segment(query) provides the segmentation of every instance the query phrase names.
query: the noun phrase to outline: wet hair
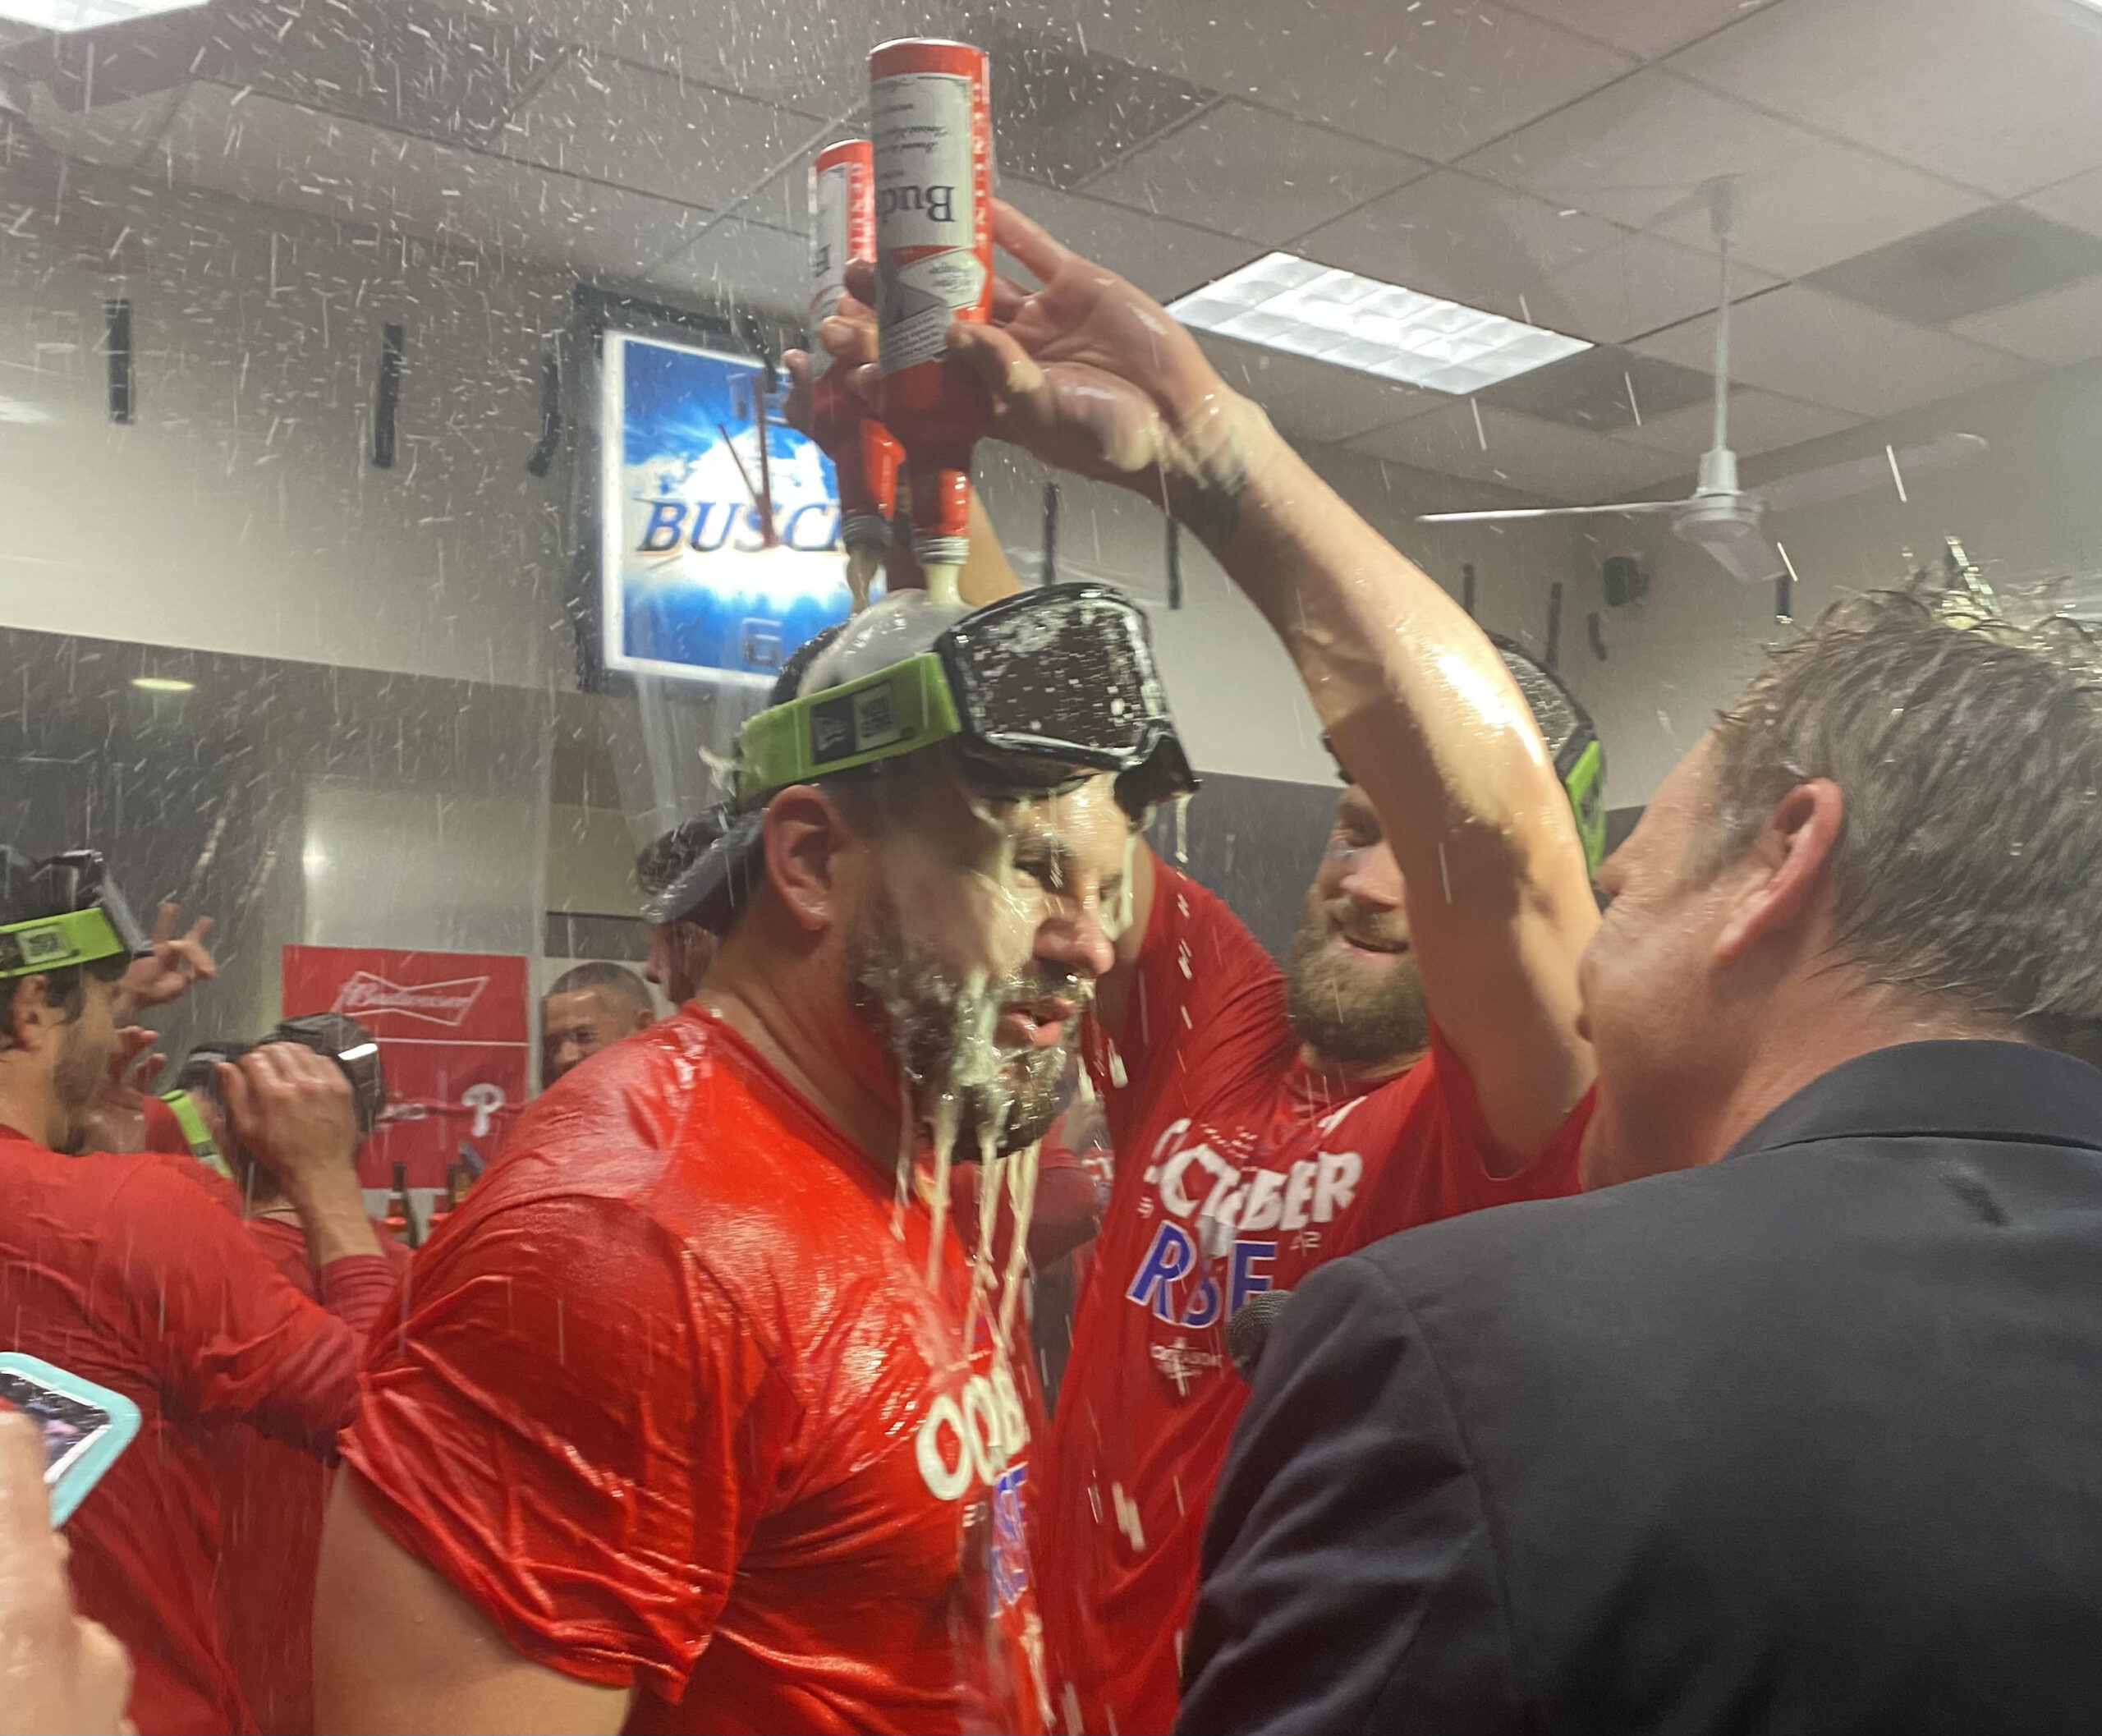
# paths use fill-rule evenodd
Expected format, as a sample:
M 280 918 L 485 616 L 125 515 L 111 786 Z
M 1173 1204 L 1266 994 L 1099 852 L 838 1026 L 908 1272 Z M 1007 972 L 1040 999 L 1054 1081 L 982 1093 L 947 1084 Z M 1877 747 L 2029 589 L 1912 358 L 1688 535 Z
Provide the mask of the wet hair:
M 13 1046 L 11 1017 L 15 995 L 33 974 L 45 979 L 47 999 L 67 1022 L 80 1017 L 85 1007 L 85 976 L 91 976 L 101 981 L 113 981 L 124 975 L 133 961 L 122 951 L 103 959 L 0 980 L 0 1004 L 7 1016 L 0 1017 L 0 1050 Z M 48 886 L 39 880 L 36 862 L 10 847 L 0 844 L 0 926 L 27 922 L 66 913 L 51 900 Z
M 1843 825 L 1833 861 L 1836 925 L 1847 955 L 1876 983 L 1957 1003 L 1974 1017 L 2102 1063 L 2102 927 L 2095 898 L 2102 880 L 2102 656 L 2087 630 L 2065 620 L 2023 629 L 1985 616 L 1983 600 L 1968 593 L 1878 591 L 1840 601 L 1795 641 L 1778 650 L 1714 732 L 1715 815 L 1698 869 L 1711 874 L 1742 852 L 1789 790 L 1812 778 L 1833 779 L 1844 796 Z
M 633 1011 L 648 1012 L 653 1008 L 649 990 L 644 980 L 633 970 L 616 963 L 594 961 L 579 964 L 563 973 L 548 990 L 548 999 L 557 995 L 594 990 L 603 992 L 617 1001 L 624 1003 Z
M 657 838 L 637 856 L 636 867 L 638 881 L 646 896 L 654 898 L 670 889 L 722 834 L 723 827 L 714 812 L 684 821 Z
M 801 682 L 811 664 L 843 631 L 848 622 L 840 622 L 827 626 L 792 652 L 778 673 L 767 701 L 769 708 L 786 704 L 800 696 Z

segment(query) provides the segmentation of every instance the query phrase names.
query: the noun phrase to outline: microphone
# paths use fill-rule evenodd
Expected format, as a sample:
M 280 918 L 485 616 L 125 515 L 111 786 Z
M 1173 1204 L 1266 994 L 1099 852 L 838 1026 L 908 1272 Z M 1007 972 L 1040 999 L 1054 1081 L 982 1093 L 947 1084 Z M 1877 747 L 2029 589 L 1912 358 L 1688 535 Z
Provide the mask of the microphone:
M 1288 1289 L 1274 1289 L 1259 1293 L 1231 1316 L 1226 1328 L 1226 1345 L 1230 1359 L 1244 1380 L 1252 1383 L 1276 1319 L 1293 1293 Z

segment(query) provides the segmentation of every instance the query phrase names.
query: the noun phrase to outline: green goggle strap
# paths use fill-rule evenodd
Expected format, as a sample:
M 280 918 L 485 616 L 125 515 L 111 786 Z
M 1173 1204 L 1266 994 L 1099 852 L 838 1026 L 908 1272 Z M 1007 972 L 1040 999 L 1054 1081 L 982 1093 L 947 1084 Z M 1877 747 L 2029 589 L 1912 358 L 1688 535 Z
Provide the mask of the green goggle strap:
M 917 751 L 963 733 L 963 724 L 939 653 L 928 650 L 867 677 L 761 711 L 746 721 L 740 733 L 737 788 L 739 801 L 748 803 L 792 784 Z
M 1607 823 L 1603 788 L 1604 756 L 1602 746 L 1595 738 L 1588 744 L 1563 780 L 1588 866 L 1595 874 L 1604 858 Z
M 41 973 L 89 963 L 127 951 L 113 924 L 102 908 L 91 907 L 0 927 L 0 979 Z
M 194 1100 L 187 1091 L 178 1089 L 160 1094 L 161 1100 L 170 1109 L 194 1158 L 229 1181 L 233 1179 L 230 1166 L 218 1147 Z

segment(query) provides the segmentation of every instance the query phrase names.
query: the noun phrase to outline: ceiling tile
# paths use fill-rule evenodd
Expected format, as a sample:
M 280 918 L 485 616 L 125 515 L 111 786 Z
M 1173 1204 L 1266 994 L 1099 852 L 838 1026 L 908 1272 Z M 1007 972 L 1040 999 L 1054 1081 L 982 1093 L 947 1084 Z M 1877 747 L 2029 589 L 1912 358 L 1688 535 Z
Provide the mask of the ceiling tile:
M 679 75 L 695 82 L 801 109 L 815 120 L 838 115 L 864 99 L 869 48 L 891 36 L 916 33 L 925 21 L 924 9 L 883 0 L 828 0 L 824 6 L 697 6 L 686 0 L 441 0 L 464 11 L 498 11 L 513 25 L 546 39 Z
M 1609 224 L 1485 184 L 1455 172 L 1443 170 L 1384 196 L 1303 237 L 1296 250 L 1308 257 L 1419 291 L 1520 319 L 1519 296 L 1546 274 L 1617 240 L 1621 233 Z
M 1739 387 L 1731 392 L 1728 419 L 1728 438 L 1731 448 L 1742 457 L 1787 447 L 1856 425 L 1860 418 L 1753 388 Z M 1690 459 L 1708 449 L 1712 438 L 1712 403 L 1700 403 L 1655 418 L 1645 416 L 1641 425 L 1621 429 L 1617 438 Z
M 132 168 L 161 135 L 184 95 L 184 87 L 74 112 L 63 109 L 40 85 L 31 87 L 28 117 L 35 135 L 60 154 L 84 162 L 117 168 Z
M 2072 284 L 2009 306 L 1956 322 L 1949 328 L 1957 333 L 2040 362 L 2065 365 L 2102 356 L 2102 277 Z
M 718 222 L 677 252 L 649 268 L 645 276 L 651 285 L 671 292 L 697 292 L 709 298 L 775 310 L 795 319 L 802 316 L 808 290 L 808 243 L 805 237 L 734 218 Z
M 1230 385 L 1255 401 L 1282 431 L 1304 440 L 1335 442 L 1450 405 L 1450 397 L 1305 358 L 1204 333 L 1197 340 Z
M 1445 162 L 1617 76 L 1634 64 L 1627 57 L 1522 13 L 1457 0 L 1294 0 L 1223 8 L 1212 0 L 1148 0 L 1148 3 L 1086 8 L 1082 19 L 1088 46 L 1423 157 Z M 1007 9 L 1070 29 L 1076 13 L 1070 0 L 1007 0 Z
M 632 275 L 679 245 L 704 221 L 701 214 L 669 202 L 541 171 L 493 154 L 452 147 L 328 116 L 259 94 L 245 97 L 218 85 L 195 86 L 154 156 L 154 174 L 269 205 L 307 211 L 343 222 L 429 236 L 567 267 L 584 275 Z
M 1229 99 L 1108 171 L 1086 186 L 1089 195 L 1276 247 L 1430 169 L 1426 163 L 1333 131 L 1306 124 Z
M 558 48 L 535 39 L 494 9 L 466 10 L 428 0 L 332 0 L 326 6 L 227 7 L 222 41 L 246 64 L 237 75 L 229 66 L 219 80 L 376 125 L 432 137 L 480 142 L 488 139 L 546 74 Z
M 1744 17 L 1769 0 L 1503 0 L 1503 3 L 1550 21 L 1567 29 L 1645 59 L 1653 59 Z
M 1559 424 L 1602 433 L 1616 432 L 1634 425 L 1644 414 L 1662 414 L 1712 398 L 1712 374 L 1610 346 L 1593 347 L 1486 388 L 1477 394 L 1481 401 Z
M 1751 103 L 2004 198 L 2102 164 L 2102 13 L 2070 0 L 1783 0 L 1673 57 L 1673 67 Z
M 1870 416 L 1887 414 L 1994 383 L 2023 370 L 2012 358 L 1797 285 L 1788 285 L 1746 301 L 1733 310 L 1731 378 L 1787 396 Z M 1640 340 L 1632 347 L 1692 366 L 1705 365 L 1713 342 L 1711 314 Z
M 1261 250 L 1250 244 L 1055 189 L 1016 180 L 1003 189 L 1008 200 L 1068 246 L 1128 278 L 1150 296 L 1165 303 L 1246 263 Z M 1001 269 L 1026 282 L 1029 275 L 1002 253 Z
M 2024 207 L 2055 220 L 2077 227 L 2091 234 L 2102 235 L 2102 168 L 2068 179 L 2022 201 Z
M 748 191 L 810 132 L 807 121 L 761 103 L 613 61 L 580 57 L 557 69 L 504 130 L 498 142 L 504 153 L 523 161 L 700 206 L 720 208 Z
M 1656 67 L 1602 90 L 1465 159 L 1467 169 L 1563 205 L 1572 205 L 1636 228 L 1650 228 L 1696 247 L 1709 242 L 1712 223 L 1699 190 L 1710 178 L 1735 174 L 1745 181 L 1736 239 L 1737 257 L 1785 277 L 1798 274 L 1973 209 L 1979 196 L 1866 153 L 1824 139 Z
M 2102 272 L 2102 238 L 2044 217 L 2018 204 L 1994 205 L 1820 271 L 1808 279 L 1815 287 L 1922 324 L 1942 325 L 2029 298 Z
M 1711 310 L 1718 300 L 1719 273 L 1714 254 L 1645 235 L 1622 232 L 1613 242 L 1552 273 L 1526 292 L 1532 318 L 1538 323 L 1600 342 L 1619 343 Z M 1769 273 L 1733 262 L 1733 294 L 1742 296 L 1773 287 L 1778 280 Z
M 1361 436 L 1350 443 L 1354 448 L 1384 458 L 1472 480 L 1493 482 L 1563 503 L 1590 503 L 1609 500 L 1672 473 L 1678 466 L 1671 456 L 1490 406 L 1476 406 L 1462 401 L 1435 412 Z
M 1213 99 L 1213 93 L 1177 77 L 1086 48 L 1073 39 L 1071 30 L 1038 30 L 1020 23 L 1003 9 L 994 11 L 966 37 L 989 54 L 991 122 L 998 160 L 1003 169 L 1067 190 L 1077 186 L 1199 111 Z

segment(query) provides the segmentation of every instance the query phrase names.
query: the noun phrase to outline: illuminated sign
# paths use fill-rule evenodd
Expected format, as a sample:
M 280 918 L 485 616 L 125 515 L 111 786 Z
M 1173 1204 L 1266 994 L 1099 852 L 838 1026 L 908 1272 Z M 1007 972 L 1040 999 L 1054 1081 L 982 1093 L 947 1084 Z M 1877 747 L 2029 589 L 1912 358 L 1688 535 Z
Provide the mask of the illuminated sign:
M 767 683 L 795 648 L 851 610 L 839 539 L 840 511 L 832 465 L 816 446 L 781 420 L 757 361 L 622 332 L 606 333 L 602 370 L 601 586 L 606 666 L 665 675 Z

